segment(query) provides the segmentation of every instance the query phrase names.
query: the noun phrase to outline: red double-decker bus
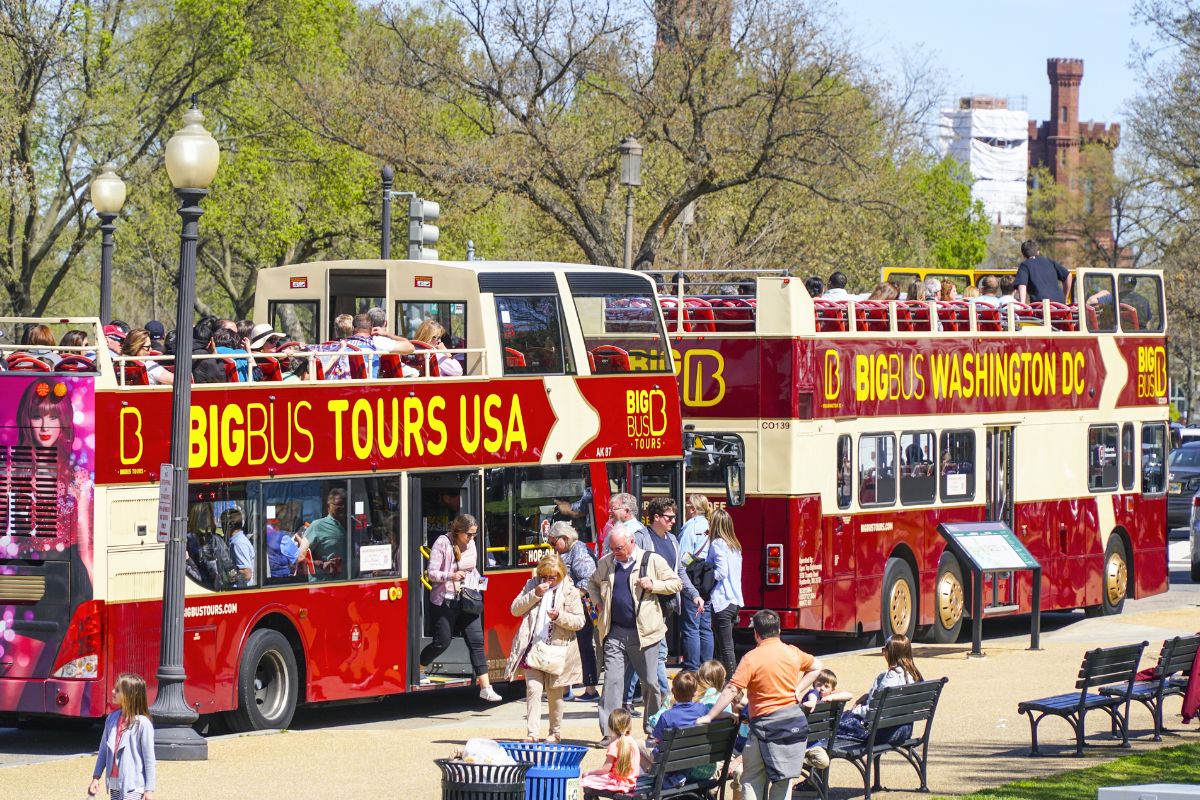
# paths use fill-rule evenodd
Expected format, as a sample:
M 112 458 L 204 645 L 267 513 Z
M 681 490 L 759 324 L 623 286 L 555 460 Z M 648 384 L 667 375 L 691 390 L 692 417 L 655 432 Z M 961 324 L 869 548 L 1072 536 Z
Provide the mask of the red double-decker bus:
M 682 452 L 678 396 L 668 360 L 650 367 L 632 364 L 628 351 L 667 347 L 651 281 L 621 270 L 568 265 L 357 261 L 314 263 L 266 270 L 260 275 L 255 316 L 296 341 L 328 339 L 338 314 L 385 308 L 392 332 L 411 337 L 426 319 L 440 323 L 446 351 L 406 357 L 419 377 L 368 377 L 401 373 L 405 366 L 386 356 L 348 351 L 321 355 L 359 360 L 349 380 L 321 380 L 316 362 L 302 380 L 285 381 L 284 356 L 261 356 L 248 382 L 239 381 L 238 358 L 227 359 L 228 383 L 195 385 L 192 397 L 184 651 L 187 699 L 203 714 L 225 713 L 235 729 L 285 727 L 298 703 L 344 700 L 469 684 L 472 674 L 468 654 L 459 639 L 430 669 L 433 686 L 420 686 L 417 655 L 430 640 L 428 585 L 423 578 L 429 544 L 462 512 L 479 518 L 486 584 L 483 621 L 490 674 L 500 677 L 518 622 L 508 608 L 544 547 L 543 535 L 554 519 L 569 519 L 590 542 L 607 518 L 609 496 L 639 486 L 641 470 L 677 466 Z M 34 353 L 7 344 L 0 388 L 0 715 L 96 717 L 104 713 L 112 681 L 121 670 L 137 671 L 152 680 L 158 659 L 165 548 L 156 538 L 160 466 L 169 459 L 171 388 L 141 384 L 154 367 L 80 348 Z M 344 550 L 314 571 L 280 562 L 270 545 L 274 533 L 299 531 L 322 517 L 344 533 Z M 255 555 L 250 572 L 228 569 L 221 522 L 233 510 L 240 512 Z M 88 332 L 90 342 L 104 342 L 96 320 L 6 320 Z
M 745 549 L 743 584 L 747 615 L 759 608 L 775 609 L 791 631 L 926 634 L 932 641 L 952 641 L 970 616 L 1030 612 L 1030 573 L 987 578 L 984 608 L 970 608 L 967 573 L 938 532 L 940 522 L 1005 521 L 1042 566 L 1042 608 L 1118 613 L 1127 596 L 1140 597 L 1166 591 L 1166 322 L 1161 274 L 1148 271 L 1081 270 L 1077 275 L 1077 305 L 961 302 L 813 300 L 797 278 L 758 276 L 743 284 L 743 294 L 714 294 L 715 286 L 677 284 L 678 294 L 662 297 L 684 407 L 687 490 L 711 491 L 722 483 L 720 455 L 744 456 L 746 504 L 731 511 Z M 661 354 L 645 353 L 649 365 Z

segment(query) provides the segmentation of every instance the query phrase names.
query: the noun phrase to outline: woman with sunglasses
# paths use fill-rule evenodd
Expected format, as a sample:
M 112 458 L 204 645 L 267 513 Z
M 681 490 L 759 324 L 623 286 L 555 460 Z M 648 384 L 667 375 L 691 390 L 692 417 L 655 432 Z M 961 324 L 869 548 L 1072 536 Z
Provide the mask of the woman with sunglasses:
M 448 532 L 438 537 L 432 547 L 427 571 L 432 587 L 430 598 L 433 608 L 433 639 L 420 653 L 421 684 L 429 683 L 426 673 L 429 665 L 448 648 L 453 636 L 462 636 L 467 645 L 474 674 L 480 690 L 480 697 L 490 702 L 499 702 L 502 698 L 491 686 L 485 654 L 481 616 L 463 608 L 461 596 L 463 590 L 479 591 L 478 552 L 475 541 L 478 530 L 477 520 L 469 514 L 461 514 L 454 519 Z
M 730 515 L 723 509 L 716 509 L 711 512 L 708 531 L 709 545 L 706 559 L 715 565 L 713 571 L 715 582 L 710 596 L 711 628 L 713 633 L 714 657 L 724 665 L 728 676 L 733 676 L 736 667 L 733 634 L 740 608 L 744 606 L 742 590 L 742 547 L 736 535 Z
M 165 368 L 164 364 L 152 358 L 151 338 L 149 332 L 144 329 L 134 329 L 129 331 L 121 345 L 121 352 L 124 357 L 139 359 L 145 368 L 148 381 L 153 385 L 173 384 L 173 373 Z

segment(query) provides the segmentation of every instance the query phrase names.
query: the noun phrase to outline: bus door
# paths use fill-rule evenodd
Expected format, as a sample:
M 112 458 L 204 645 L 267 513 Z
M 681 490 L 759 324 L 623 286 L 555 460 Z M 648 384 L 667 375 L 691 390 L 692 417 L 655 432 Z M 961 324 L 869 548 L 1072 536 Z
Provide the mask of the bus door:
M 683 509 L 683 462 L 667 462 L 657 464 L 639 463 L 632 465 L 632 487 L 630 491 L 638 498 L 640 506 L 640 515 L 643 523 L 649 528 L 650 520 L 648 514 L 649 503 L 656 497 L 665 496 L 675 500 L 678 509 Z M 684 515 L 680 514 L 672 531 L 678 535 Z
M 852 455 L 851 436 L 842 434 L 838 437 L 836 448 L 836 489 L 834 500 L 836 507 L 832 509 L 822 508 L 822 531 L 824 543 L 822 578 L 823 628 L 832 631 L 853 631 L 858 620 L 856 592 L 854 547 L 859 517 L 850 513 L 854 490 L 854 475 L 851 464 Z
M 409 685 L 419 686 L 420 653 L 433 639 L 434 618 L 430 599 L 432 586 L 426 573 L 431 549 L 438 536 L 449 532 L 452 521 L 460 514 L 470 514 L 479 520 L 480 481 L 477 474 L 468 472 L 410 473 L 409 480 L 409 512 L 407 521 L 410 564 L 414 565 L 409 582 L 409 616 L 408 667 Z M 461 636 L 453 636 L 447 650 L 432 660 L 427 675 L 437 685 L 464 683 L 473 680 L 473 672 L 466 643 Z M 486 559 L 481 555 L 477 568 L 486 575 Z
M 1014 498 L 1014 461 L 1013 448 L 1014 426 L 988 427 L 986 438 L 986 488 L 987 520 L 1003 522 L 1020 535 L 1015 529 L 1013 508 Z M 998 572 L 985 575 L 984 592 L 984 604 L 989 607 L 1007 607 L 1016 605 L 1015 583 L 1011 572 Z

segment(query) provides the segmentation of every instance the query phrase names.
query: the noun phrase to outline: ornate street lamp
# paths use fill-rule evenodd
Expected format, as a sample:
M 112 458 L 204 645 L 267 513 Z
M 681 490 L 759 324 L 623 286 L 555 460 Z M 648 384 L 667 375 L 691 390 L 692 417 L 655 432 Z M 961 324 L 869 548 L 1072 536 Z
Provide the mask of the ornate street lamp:
M 385 164 L 381 169 L 382 198 L 381 237 L 381 259 L 386 260 L 390 258 L 391 240 L 391 228 L 392 188 L 394 184 L 394 172 L 390 165 Z
M 627 188 L 624 252 L 624 268 L 633 269 L 633 214 L 634 210 L 633 187 L 642 185 L 641 174 L 641 163 L 643 148 L 632 135 L 628 135 L 619 145 L 620 161 L 620 184 Z
M 218 168 L 220 156 L 218 143 L 203 126 L 203 117 L 193 97 L 193 105 L 184 115 L 185 126 L 167 142 L 165 160 L 168 174 L 181 203 L 179 211 L 182 223 L 176 323 L 175 380 L 173 384 L 172 429 L 170 448 L 172 477 L 170 533 L 166 544 L 160 664 L 156 674 L 159 689 L 150 710 L 156 726 L 155 746 L 157 758 L 164 760 L 207 760 L 207 743 L 191 726 L 199 716 L 184 697 L 183 638 L 184 591 L 188 489 L 188 454 L 191 383 L 191 336 L 195 289 L 195 267 L 198 221 L 203 212 L 199 207 Z
M 115 221 L 122 207 L 126 197 L 126 185 L 116 173 L 116 164 L 109 162 L 102 166 L 101 173 L 94 178 L 89 187 L 89 194 L 92 204 L 98 215 L 102 232 L 100 316 L 102 324 L 107 325 L 111 320 L 111 307 L 112 253 L 114 245 L 113 233 L 115 229 Z

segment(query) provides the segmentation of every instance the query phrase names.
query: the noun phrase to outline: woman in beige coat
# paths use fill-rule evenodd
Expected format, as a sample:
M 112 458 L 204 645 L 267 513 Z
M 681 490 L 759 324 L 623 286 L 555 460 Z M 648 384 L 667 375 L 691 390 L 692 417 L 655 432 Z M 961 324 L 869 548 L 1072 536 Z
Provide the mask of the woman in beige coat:
M 543 690 L 548 696 L 549 734 L 544 741 L 556 743 L 560 741 L 563 715 L 563 699 L 565 690 L 583 678 L 576 633 L 584 625 L 584 615 L 580 593 L 567 578 L 567 570 L 561 558 L 554 552 L 541 557 L 534 574 L 511 605 L 512 614 L 523 618 L 506 667 L 505 680 L 513 680 L 519 668 L 523 670 L 527 688 L 526 701 L 528 741 L 539 741 L 540 703 Z M 555 647 L 566 647 L 565 667 L 556 675 L 525 665 L 528 652 L 538 641 L 545 641 Z

